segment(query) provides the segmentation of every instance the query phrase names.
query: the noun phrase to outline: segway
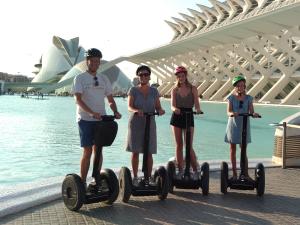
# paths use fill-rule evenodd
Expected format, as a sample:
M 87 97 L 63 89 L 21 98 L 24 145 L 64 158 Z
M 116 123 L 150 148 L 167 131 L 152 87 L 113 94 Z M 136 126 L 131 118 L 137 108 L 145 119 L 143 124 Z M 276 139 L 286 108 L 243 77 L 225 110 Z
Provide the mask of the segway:
M 226 195 L 227 191 L 227 188 L 243 190 L 252 190 L 256 189 L 257 196 L 263 196 L 265 189 L 265 172 L 264 167 L 262 163 L 258 163 L 255 169 L 255 180 L 249 177 L 245 177 L 246 171 L 246 153 L 247 141 L 246 143 L 247 135 L 247 131 L 248 117 L 253 117 L 253 114 L 245 113 L 241 113 L 237 116 L 243 116 L 242 139 L 241 149 L 240 164 L 241 170 L 238 179 L 228 178 L 228 165 L 226 162 L 222 162 L 221 167 L 221 192 Z M 261 118 L 261 116 L 258 117 Z
M 192 112 L 182 112 L 185 117 L 186 127 L 186 142 L 185 161 L 185 165 L 183 177 L 178 177 L 178 174 L 176 174 L 176 165 L 175 161 L 171 160 L 169 161 L 167 165 L 167 169 L 169 180 L 169 192 L 172 193 L 174 192 L 174 187 L 178 188 L 179 189 L 197 189 L 201 188 L 202 190 L 202 194 L 204 195 L 208 195 L 209 191 L 209 164 L 205 161 L 201 166 L 200 170 L 200 174 L 196 179 L 192 179 L 191 175 L 191 171 L 190 164 L 191 163 L 190 148 L 191 142 L 190 144 L 191 132 L 190 127 L 188 127 L 188 124 L 190 124 L 192 114 L 198 114 L 195 112 L 190 111 Z M 203 112 L 199 113 L 203 115 Z
M 150 179 L 148 172 L 148 158 L 149 150 L 150 128 L 150 116 L 160 115 L 157 113 L 143 113 L 146 118 L 144 141 L 143 148 L 144 151 L 143 156 L 143 163 L 142 170 L 144 176 L 138 177 L 138 184 L 137 186 L 133 184 L 130 170 L 126 167 L 122 167 L 120 171 L 119 177 L 120 193 L 121 200 L 126 203 L 129 201 L 131 195 L 136 196 L 152 196 L 157 195 L 160 200 L 166 199 L 168 194 L 168 178 L 166 169 L 162 166 L 155 170 L 154 175 L 151 179 L 154 181 L 150 183 Z
M 81 208 L 83 204 L 89 204 L 99 202 L 103 202 L 107 204 L 111 204 L 117 199 L 119 192 L 118 180 L 114 172 L 110 169 L 105 169 L 99 173 L 99 165 L 101 150 L 103 146 L 110 146 L 113 142 L 116 136 L 118 128 L 118 124 L 114 121 L 115 117 L 113 116 L 102 116 L 102 120 L 96 125 L 95 138 L 96 151 L 92 175 L 95 181 L 89 184 L 88 188 L 86 189 L 80 177 L 76 174 L 70 174 L 66 175 L 62 185 L 62 195 L 65 206 L 69 209 L 73 211 L 77 211 Z

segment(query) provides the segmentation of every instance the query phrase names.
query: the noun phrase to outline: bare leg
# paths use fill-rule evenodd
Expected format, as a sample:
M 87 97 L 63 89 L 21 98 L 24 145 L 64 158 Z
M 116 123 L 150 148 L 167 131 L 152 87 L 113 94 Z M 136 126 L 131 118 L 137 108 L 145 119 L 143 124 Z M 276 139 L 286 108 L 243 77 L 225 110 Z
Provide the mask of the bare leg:
M 236 144 L 232 144 L 231 142 L 230 147 L 230 157 L 232 165 L 233 177 L 237 177 L 236 161 Z
M 139 160 L 139 153 L 132 153 L 132 157 L 131 160 L 133 173 L 134 177 L 137 177 L 138 170 Z
M 88 147 L 83 147 L 83 154 L 82 156 L 80 166 L 81 164 L 80 171 L 80 175 L 83 182 L 86 182 L 86 179 L 88 172 L 90 164 L 90 160 L 92 153 L 92 147 L 90 146 Z
M 194 150 L 192 147 L 191 152 L 191 165 L 192 167 L 194 172 L 197 172 L 197 158 Z
M 182 172 L 183 170 L 183 146 L 182 133 L 182 129 L 174 126 L 172 126 L 173 133 L 175 138 L 176 148 L 176 154 L 175 152 L 176 158 L 176 163 L 177 161 L 179 171 Z

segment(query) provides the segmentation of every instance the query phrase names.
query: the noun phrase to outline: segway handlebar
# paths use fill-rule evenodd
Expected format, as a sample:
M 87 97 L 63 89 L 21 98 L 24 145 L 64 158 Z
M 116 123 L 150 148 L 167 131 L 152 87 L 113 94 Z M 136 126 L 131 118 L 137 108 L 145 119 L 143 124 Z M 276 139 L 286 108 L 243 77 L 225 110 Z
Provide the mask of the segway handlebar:
M 255 117 L 254 114 L 250 113 L 239 113 L 238 116 L 244 116 L 251 117 Z M 261 118 L 261 115 L 257 115 L 259 116 L 256 116 L 256 118 Z M 232 114 L 230 117 L 234 117 Z
M 103 122 L 109 121 L 113 121 L 117 118 L 113 115 L 102 115 L 101 117 L 101 121 L 105 121 Z
M 280 127 L 278 126 L 283 126 L 285 124 L 281 123 L 271 123 L 268 125 L 278 127 L 276 126 Z
M 186 114 L 193 113 L 194 115 L 203 114 L 205 113 L 201 111 L 199 113 L 195 111 L 191 112 L 192 111 L 185 111 L 180 113 L 181 115 Z
M 157 112 L 144 112 L 144 116 L 152 116 L 159 115 L 159 113 Z
M 199 113 L 195 111 L 193 111 L 193 114 L 197 114 L 195 115 L 200 114 L 204 114 L 203 110 L 202 112 L 201 110 Z
M 159 113 L 157 112 L 144 112 L 143 115 L 146 116 L 152 116 L 159 115 Z M 133 114 L 137 115 L 139 113 L 136 112 Z

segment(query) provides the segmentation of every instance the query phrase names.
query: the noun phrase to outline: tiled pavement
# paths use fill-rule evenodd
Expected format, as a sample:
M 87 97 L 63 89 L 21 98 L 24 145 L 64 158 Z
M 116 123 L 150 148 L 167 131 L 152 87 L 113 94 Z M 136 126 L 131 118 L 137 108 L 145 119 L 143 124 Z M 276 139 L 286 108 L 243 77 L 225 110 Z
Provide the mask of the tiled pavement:
M 61 199 L 41 205 L 21 212 L 14 215 L 10 215 L 0 219 L 0 224 L 65 224 L 128 224 L 132 225 L 139 224 L 238 224 L 300 224 L 300 168 L 283 169 L 279 168 L 266 168 L 266 191 L 264 197 L 257 197 L 255 191 L 246 191 L 228 190 L 228 194 L 224 195 L 220 192 L 219 172 L 211 172 L 210 177 L 210 194 L 203 197 L 200 190 L 181 190 L 175 189 L 174 194 L 170 194 L 167 200 L 160 202 L 156 196 L 148 197 L 131 197 L 129 203 L 125 204 L 117 201 L 111 206 L 107 206 L 101 203 L 85 205 L 77 212 L 72 212 L 65 208 Z

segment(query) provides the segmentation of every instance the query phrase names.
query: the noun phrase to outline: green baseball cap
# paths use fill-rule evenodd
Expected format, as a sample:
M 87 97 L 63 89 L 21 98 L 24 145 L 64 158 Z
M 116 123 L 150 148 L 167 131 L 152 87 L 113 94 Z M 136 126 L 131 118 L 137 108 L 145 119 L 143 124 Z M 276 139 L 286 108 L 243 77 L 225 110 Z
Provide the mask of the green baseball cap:
M 237 75 L 239 76 L 234 77 L 232 81 L 232 85 L 235 86 L 236 86 L 236 84 L 240 81 L 246 81 L 245 77 L 241 75 Z

